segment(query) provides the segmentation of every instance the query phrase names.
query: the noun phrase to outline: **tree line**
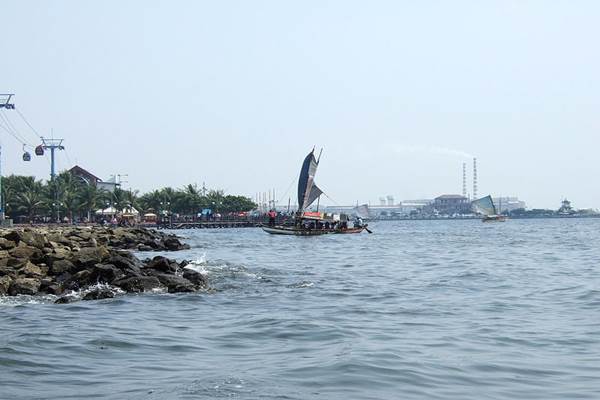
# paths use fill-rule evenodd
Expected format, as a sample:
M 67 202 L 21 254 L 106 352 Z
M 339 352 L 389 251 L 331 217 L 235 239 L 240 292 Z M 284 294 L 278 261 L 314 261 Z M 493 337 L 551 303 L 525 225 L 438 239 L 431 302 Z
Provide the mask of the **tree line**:
M 210 190 L 205 193 L 195 184 L 190 184 L 178 189 L 167 187 L 142 194 L 137 190 L 124 190 L 118 187 L 111 192 L 87 183 L 78 177 L 66 171 L 57 175 L 54 180 L 44 182 L 29 176 L 10 175 L 2 178 L 2 200 L 6 216 L 14 219 L 25 217 L 31 221 L 38 218 L 56 219 L 57 215 L 73 220 L 86 218 L 91 222 L 94 218 L 97 210 L 113 207 L 118 211 L 132 207 L 142 213 L 172 213 L 186 215 L 195 215 L 203 209 L 209 208 L 214 212 L 223 213 L 248 211 L 256 208 L 256 204 L 245 196 L 227 195 L 221 190 Z

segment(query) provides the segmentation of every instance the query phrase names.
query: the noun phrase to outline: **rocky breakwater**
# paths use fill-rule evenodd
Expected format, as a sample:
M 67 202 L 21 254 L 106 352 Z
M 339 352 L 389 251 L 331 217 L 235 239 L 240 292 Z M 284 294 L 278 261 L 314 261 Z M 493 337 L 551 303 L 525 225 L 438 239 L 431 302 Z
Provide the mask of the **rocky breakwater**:
M 129 228 L 118 228 L 114 229 L 98 227 L 70 228 L 33 228 L 0 230 L 0 296 L 32 295 L 47 294 L 58 296 L 57 303 L 65 303 L 81 298 L 87 300 L 114 297 L 115 292 L 135 293 L 158 290 L 173 292 L 192 292 L 207 287 L 206 276 L 185 267 L 187 263 L 160 256 L 143 260 L 138 259 L 130 250 L 142 250 L 173 251 L 190 248 L 175 236 L 145 229 Z

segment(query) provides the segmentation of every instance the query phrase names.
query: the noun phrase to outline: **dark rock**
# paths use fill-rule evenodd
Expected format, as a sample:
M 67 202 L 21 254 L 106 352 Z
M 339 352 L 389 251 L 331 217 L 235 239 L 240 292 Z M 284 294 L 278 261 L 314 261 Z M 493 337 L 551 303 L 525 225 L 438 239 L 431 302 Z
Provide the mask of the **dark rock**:
M 34 295 L 38 292 L 41 284 L 41 280 L 34 278 L 23 278 L 19 277 L 12 282 L 9 289 L 9 293 L 12 297 L 19 294 Z
M 101 282 L 110 283 L 117 279 L 122 277 L 124 274 L 123 272 L 113 265 L 109 264 L 99 264 L 92 267 L 90 279 L 97 282 Z
M 91 231 L 84 231 L 80 230 L 73 233 L 72 233 L 71 237 L 75 237 L 85 241 L 92 239 L 92 235 Z
M 169 293 L 186 292 L 194 292 L 197 288 L 190 281 L 182 277 L 176 275 L 160 274 L 155 276 L 161 283 L 167 287 Z
M 111 290 L 103 288 L 97 288 L 99 289 L 95 289 L 88 293 L 83 297 L 83 300 L 96 300 L 110 298 L 114 298 L 114 294 Z
M 88 270 L 83 270 L 76 273 L 69 278 L 63 282 L 62 286 L 64 290 L 79 290 L 85 287 L 90 285 L 91 283 L 95 283 L 91 278 L 91 272 Z
M 142 244 L 138 245 L 138 251 L 152 251 L 153 249 L 153 247 L 151 247 L 145 244 Z
M 141 262 L 136 258 L 131 255 L 116 254 L 112 254 L 105 263 L 113 265 L 117 268 L 123 272 L 123 274 L 129 277 L 135 277 L 142 276 L 141 267 L 143 266 Z
M 172 260 L 167 259 L 166 257 L 160 256 L 156 256 L 146 265 L 145 269 L 151 269 L 162 272 L 167 273 L 176 273 L 178 266 L 176 262 Z
M 51 265 L 54 261 L 59 260 L 68 259 L 71 255 L 71 250 L 67 248 L 55 248 L 49 253 L 45 254 L 44 259 L 47 264 Z
M 63 291 L 61 285 L 52 281 L 51 279 L 47 278 L 43 279 L 42 279 L 39 291 L 41 293 L 45 293 L 55 295 L 60 295 Z
M 5 239 L 13 242 L 17 244 L 18 245 L 21 240 L 21 232 L 16 230 L 12 230 L 3 236 L 4 238 Z
M 55 275 L 59 275 L 64 273 L 65 272 L 71 272 L 75 270 L 75 266 L 71 261 L 62 259 L 60 259 L 52 262 L 50 269 L 50 272 Z
M 2 265 L 0 265 L 0 276 L 9 276 L 14 277 L 18 276 L 17 271 L 14 266 Z
M 89 247 L 81 248 L 78 252 L 74 252 L 71 256 L 71 260 L 76 266 L 81 267 L 90 267 L 101 262 L 110 256 L 110 253 L 106 247 L 102 246 L 98 247 Z
M 17 245 L 14 241 L 6 239 L 7 238 L 2 237 L 1 239 L 0 237 L 0 248 L 4 250 L 9 250 L 13 248 Z
M 5 295 L 9 293 L 9 289 L 11 285 L 13 279 L 9 276 L 1 276 L 0 279 L 0 296 Z
M 21 241 L 25 243 L 30 246 L 40 249 L 44 247 L 48 240 L 46 236 L 40 233 L 34 231 L 28 230 L 24 230 L 21 235 Z
M 19 274 L 24 275 L 28 277 L 40 277 L 43 275 L 42 271 L 40 267 L 34 264 L 29 261 L 25 261 L 27 262 L 18 270 Z
M 118 280 L 111 283 L 127 292 L 133 292 L 135 293 L 147 291 L 160 287 L 160 281 L 156 277 L 148 276 L 141 276 L 137 277 L 131 277 Z
M 164 240 L 164 245 L 167 249 L 171 251 L 175 251 L 185 249 L 189 249 L 189 245 L 185 245 L 180 242 L 176 237 L 169 237 Z
M 192 283 L 198 288 L 202 287 L 206 287 L 208 283 L 206 276 L 196 271 L 189 269 L 185 268 L 183 273 L 183 277 Z
M 66 304 L 74 302 L 76 299 L 72 296 L 64 296 L 59 298 L 53 303 L 58 304 Z
M 21 241 L 18 246 L 10 250 L 9 253 L 12 257 L 16 258 L 34 260 L 40 259 L 44 254 L 37 248 L 28 245 Z
M 65 272 L 58 275 L 55 277 L 56 282 L 61 283 L 62 283 L 68 280 L 72 277 L 72 274 L 68 272 Z

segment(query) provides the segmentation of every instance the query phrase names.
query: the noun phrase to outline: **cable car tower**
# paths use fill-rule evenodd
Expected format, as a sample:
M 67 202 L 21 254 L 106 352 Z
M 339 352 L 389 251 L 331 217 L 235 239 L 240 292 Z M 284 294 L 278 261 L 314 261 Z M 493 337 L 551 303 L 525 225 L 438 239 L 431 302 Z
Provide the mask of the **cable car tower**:
M 11 99 L 14 94 L 0 94 L 0 109 L 15 109 L 14 103 L 11 103 Z M 1 170 L 0 173 L 0 223 L 3 223 L 5 219 L 5 215 L 4 204 L 2 197 L 1 186 Z M 1 153 L 1 146 L 0 148 L 0 155 Z M 1 165 L 1 159 L 0 162 Z
M 14 104 L 10 102 L 13 95 L 15 94 L 0 94 L 0 108 L 13 109 L 15 108 Z
M 52 138 L 50 139 L 41 137 L 42 143 L 41 148 L 45 150 L 50 150 L 51 162 L 51 180 L 53 181 L 55 177 L 55 150 L 63 150 L 66 148 L 62 145 L 63 139 L 56 139 Z M 36 154 L 40 153 L 36 147 Z M 40 146 L 37 147 L 40 148 Z

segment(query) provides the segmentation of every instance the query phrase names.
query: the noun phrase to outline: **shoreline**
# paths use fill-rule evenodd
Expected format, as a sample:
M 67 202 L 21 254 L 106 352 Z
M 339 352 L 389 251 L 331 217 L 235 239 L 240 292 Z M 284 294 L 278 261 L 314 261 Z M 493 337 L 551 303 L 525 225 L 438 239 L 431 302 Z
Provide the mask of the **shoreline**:
M 177 236 L 144 228 L 114 228 L 94 226 L 77 227 L 69 226 L 36 226 L 28 227 L 0 228 L 0 296 L 37 295 L 53 295 L 59 297 L 54 303 L 68 303 L 78 299 L 75 293 L 86 291 L 83 301 L 114 297 L 118 293 L 139 293 L 163 290 L 171 293 L 182 292 L 192 292 L 208 288 L 206 276 L 186 267 L 187 261 L 180 262 L 161 256 L 141 260 L 134 255 L 132 251 L 175 251 L 189 249 L 189 245 L 182 243 Z

